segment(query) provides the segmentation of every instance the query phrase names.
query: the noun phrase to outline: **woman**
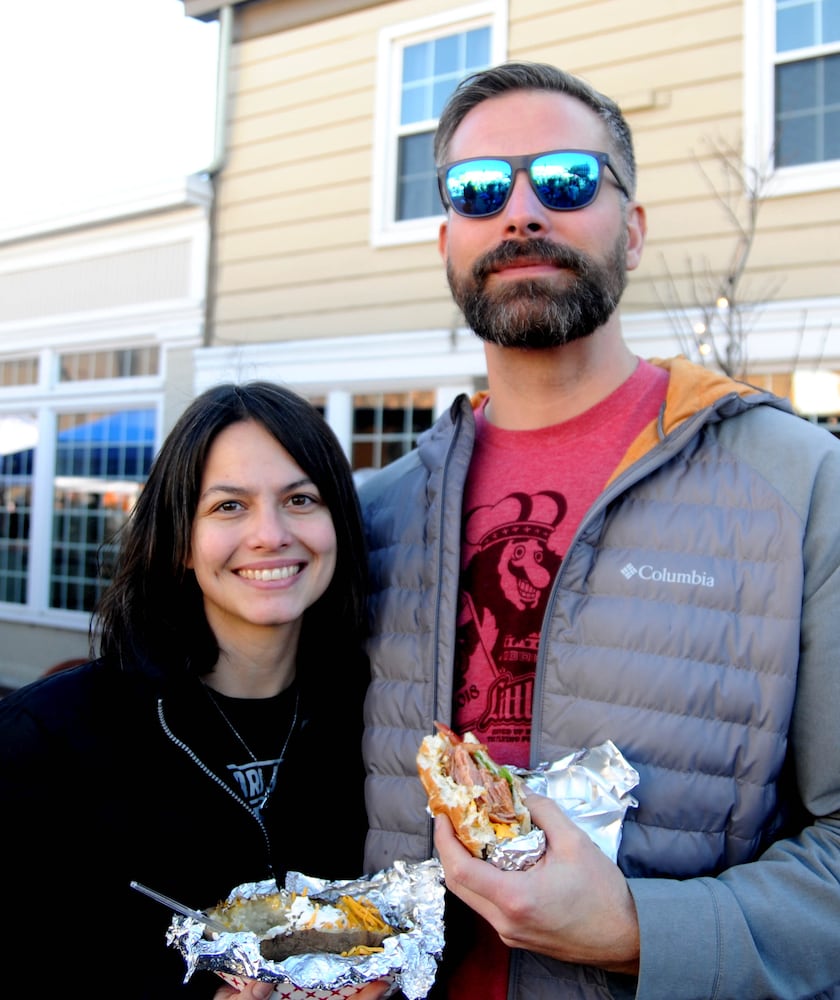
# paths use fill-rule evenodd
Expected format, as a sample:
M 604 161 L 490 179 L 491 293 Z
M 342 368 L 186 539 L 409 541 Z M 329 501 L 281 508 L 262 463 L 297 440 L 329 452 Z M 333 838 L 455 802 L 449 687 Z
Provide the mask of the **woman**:
M 355 878 L 361 871 L 365 823 L 360 738 L 367 663 L 361 651 L 365 632 L 366 560 L 351 470 L 331 429 L 312 405 L 283 387 L 256 382 L 215 386 L 192 402 L 167 438 L 123 533 L 115 571 L 91 624 L 99 658 L 32 683 L 0 702 L 0 795 L 5 827 L 6 976 L 93 987 L 88 995 L 161 1000 L 171 997 L 232 997 L 236 992 L 210 973 L 197 973 L 184 985 L 185 961 L 165 940 L 171 912 L 130 887 L 133 880 L 196 909 L 213 905 L 238 884 L 283 876 L 290 869 L 329 878 Z M 266 984 L 251 984 L 241 996 L 264 996 Z M 358 996 L 375 998 L 383 992 L 375 983 Z

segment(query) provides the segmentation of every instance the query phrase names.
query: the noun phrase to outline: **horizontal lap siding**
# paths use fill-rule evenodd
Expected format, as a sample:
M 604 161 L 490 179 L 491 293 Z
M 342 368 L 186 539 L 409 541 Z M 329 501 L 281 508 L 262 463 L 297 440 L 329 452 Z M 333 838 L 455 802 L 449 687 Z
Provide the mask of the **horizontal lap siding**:
M 296 260 L 294 269 L 277 269 L 274 282 L 268 274 L 262 289 L 248 289 L 236 295 L 226 296 L 219 309 L 236 302 L 235 315 L 252 319 L 264 315 L 302 316 L 309 312 L 316 314 L 334 310 L 344 313 L 364 309 L 366 304 L 375 302 L 378 308 L 388 305 L 404 307 L 408 306 L 412 314 L 412 326 L 416 327 L 415 306 L 441 290 L 440 266 L 425 274 L 412 267 L 400 274 L 392 275 L 358 273 L 345 275 L 342 269 L 343 256 L 339 255 L 332 275 L 327 282 L 304 263 Z M 326 253 L 315 260 L 319 264 L 332 255 Z M 232 316 L 222 311 L 219 319 L 228 320 Z
M 434 242 L 375 250 L 370 243 L 371 192 L 377 47 L 380 28 L 451 9 L 451 2 L 421 2 L 388 4 L 287 32 L 246 40 L 235 47 L 228 160 L 220 184 L 215 343 L 269 341 L 412 329 L 452 324 L 453 306 Z
M 382 277 L 395 279 L 402 287 L 399 295 L 404 298 L 411 293 L 410 284 L 415 278 L 418 283 L 418 294 L 426 295 L 446 292 L 445 279 L 437 253 L 424 245 L 411 248 L 401 248 L 403 252 L 383 254 L 382 265 L 373 276 L 355 253 L 348 256 L 347 247 L 330 243 L 327 232 L 318 246 L 292 254 L 282 261 L 282 270 L 276 260 L 281 254 L 285 237 L 283 226 L 271 235 L 268 246 L 276 247 L 276 252 L 257 260 L 244 260 L 226 269 L 224 292 L 234 295 L 267 290 L 279 282 L 290 289 L 316 284 L 327 274 L 331 284 L 363 282 Z M 295 235 L 293 225 L 288 232 L 288 243 L 294 243 Z M 367 295 L 376 292 L 374 288 L 368 286 Z

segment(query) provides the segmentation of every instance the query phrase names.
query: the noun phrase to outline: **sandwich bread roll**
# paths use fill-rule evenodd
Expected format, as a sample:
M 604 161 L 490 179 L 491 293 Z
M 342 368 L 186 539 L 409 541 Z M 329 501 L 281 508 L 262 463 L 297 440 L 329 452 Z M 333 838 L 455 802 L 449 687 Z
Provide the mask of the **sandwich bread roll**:
M 443 723 L 435 722 L 437 733 L 424 737 L 417 755 L 418 774 L 428 797 L 428 808 L 432 815 L 444 814 L 449 818 L 458 837 L 474 856 L 484 859 L 501 842 L 529 832 L 531 828 L 530 814 L 524 800 L 524 786 L 521 779 L 508 768 L 497 764 L 492 758 L 485 744 L 481 743 L 473 733 L 467 731 L 461 739 Z

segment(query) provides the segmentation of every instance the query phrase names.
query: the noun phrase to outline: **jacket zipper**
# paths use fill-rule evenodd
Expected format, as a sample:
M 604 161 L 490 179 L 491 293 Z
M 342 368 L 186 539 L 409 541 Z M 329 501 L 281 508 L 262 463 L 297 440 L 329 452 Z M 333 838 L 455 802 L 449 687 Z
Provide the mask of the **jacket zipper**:
M 259 825 L 266 846 L 268 866 L 271 876 L 275 876 L 272 860 L 271 845 L 269 835 L 262 818 L 251 809 L 230 786 L 200 759 L 194 751 L 171 731 L 165 719 L 162 697 L 157 699 L 157 713 L 160 725 L 168 739 L 188 756 L 198 767 L 202 771 L 237 803 Z

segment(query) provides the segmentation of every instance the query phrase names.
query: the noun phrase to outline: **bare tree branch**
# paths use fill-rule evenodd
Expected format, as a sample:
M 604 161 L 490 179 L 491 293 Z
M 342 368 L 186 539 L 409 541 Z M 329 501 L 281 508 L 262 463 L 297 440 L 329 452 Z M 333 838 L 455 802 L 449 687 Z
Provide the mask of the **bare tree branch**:
M 781 281 L 765 287 L 765 298 L 749 300 L 742 292 L 742 285 L 757 231 L 758 217 L 772 170 L 758 170 L 745 163 L 737 150 L 723 140 L 706 138 L 721 174 L 718 180 L 711 176 L 703 159 L 693 154 L 696 164 L 734 233 L 735 243 L 727 266 L 722 272 L 714 270 L 707 258 L 697 263 L 690 258 L 686 261 L 687 282 L 690 289 L 690 303 L 681 301 L 677 282 L 663 257 L 666 280 L 666 297 L 659 296 L 683 351 L 688 355 L 710 360 L 722 371 L 732 376 L 744 376 L 748 365 L 747 334 L 754 324 L 762 306 L 778 289 Z

